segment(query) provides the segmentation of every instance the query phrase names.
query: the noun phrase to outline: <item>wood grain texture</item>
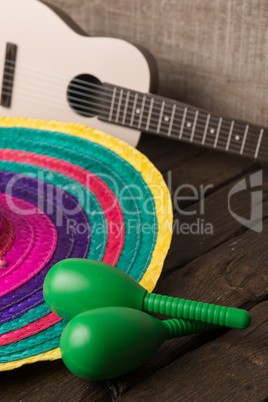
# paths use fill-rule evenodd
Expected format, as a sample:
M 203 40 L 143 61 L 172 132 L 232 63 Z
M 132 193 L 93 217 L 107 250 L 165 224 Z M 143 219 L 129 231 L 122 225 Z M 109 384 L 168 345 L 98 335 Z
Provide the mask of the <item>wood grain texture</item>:
M 63 9 L 87 32 L 93 36 L 112 36 L 124 39 L 147 48 L 155 57 L 159 66 L 160 80 L 159 94 L 183 101 L 219 114 L 242 119 L 268 127 L 268 114 L 266 113 L 268 106 L 267 88 L 268 82 L 268 4 L 266 0 L 145 0 L 90 0 L 50 0 L 51 3 Z
M 266 301 L 253 308 L 251 312 L 253 319 L 252 326 L 246 330 L 242 334 L 237 331 L 229 331 L 216 340 L 212 340 L 202 347 L 186 354 L 180 359 L 180 363 L 175 362 L 162 369 L 158 373 L 136 387 L 119 401 L 137 401 L 152 400 L 157 402 L 164 401 L 220 401 L 263 401 L 267 396 L 268 355 L 265 351 L 268 341 L 268 302 Z M 148 389 L 150 389 L 150 399 L 148 399 Z M 166 381 L 162 381 L 163 376 Z M 217 366 L 215 370 L 215 361 Z

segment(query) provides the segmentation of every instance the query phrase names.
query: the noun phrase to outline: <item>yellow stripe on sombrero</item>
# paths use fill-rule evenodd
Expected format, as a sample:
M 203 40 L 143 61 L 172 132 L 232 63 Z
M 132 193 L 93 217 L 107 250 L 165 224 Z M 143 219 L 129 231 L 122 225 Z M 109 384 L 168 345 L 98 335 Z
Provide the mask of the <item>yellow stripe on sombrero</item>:
M 140 282 L 140 284 L 150 292 L 153 290 L 161 273 L 164 261 L 171 242 L 173 217 L 172 212 L 172 205 L 169 191 L 161 174 L 149 160 L 147 157 L 131 146 L 123 141 L 100 131 L 83 125 L 68 123 L 20 118 L 0 117 L 0 127 L 20 127 L 60 132 L 75 136 L 95 142 L 111 150 L 127 161 L 139 172 L 150 189 L 154 197 L 156 214 L 158 223 L 158 232 L 155 246 L 150 263 Z M 41 356 L 40 360 L 52 360 L 60 358 L 60 352 L 56 349 L 46 353 L 18 361 L 2 364 L 0 364 L 0 370 L 7 370 L 18 367 L 20 365 L 37 361 L 38 356 Z M 54 352 L 56 357 L 51 358 Z
M 5 363 L 1 363 L 0 366 L 0 371 L 7 371 L 15 369 L 20 367 L 25 364 L 30 364 L 41 361 L 48 361 L 48 360 L 52 361 L 61 358 L 61 355 L 60 348 L 57 348 L 50 351 L 30 357 L 23 359 L 11 362 Z

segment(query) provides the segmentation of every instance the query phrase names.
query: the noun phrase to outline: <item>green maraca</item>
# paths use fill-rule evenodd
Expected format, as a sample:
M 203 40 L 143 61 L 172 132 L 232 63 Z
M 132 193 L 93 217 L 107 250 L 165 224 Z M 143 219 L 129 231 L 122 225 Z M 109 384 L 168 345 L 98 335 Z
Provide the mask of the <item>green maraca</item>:
M 63 318 L 69 319 L 82 312 L 101 307 L 112 306 L 124 306 L 151 313 L 158 313 L 173 317 L 204 322 L 212 324 L 241 329 L 246 328 L 250 325 L 251 318 L 247 311 L 231 307 L 227 307 L 170 297 L 150 293 L 128 275 L 120 270 L 114 267 L 104 263 L 85 259 L 68 259 L 58 262 L 48 273 L 44 282 L 43 292 L 45 301 L 53 312 Z
M 69 370 L 74 374 L 85 379 L 98 380 L 114 378 L 123 375 L 136 368 L 148 360 L 163 342 L 168 339 L 204 331 L 208 329 L 208 324 L 186 321 L 179 319 L 174 319 L 161 321 L 141 311 L 125 307 L 104 307 L 89 311 L 80 314 L 71 319 L 63 331 L 60 342 L 60 347 L 63 361 Z

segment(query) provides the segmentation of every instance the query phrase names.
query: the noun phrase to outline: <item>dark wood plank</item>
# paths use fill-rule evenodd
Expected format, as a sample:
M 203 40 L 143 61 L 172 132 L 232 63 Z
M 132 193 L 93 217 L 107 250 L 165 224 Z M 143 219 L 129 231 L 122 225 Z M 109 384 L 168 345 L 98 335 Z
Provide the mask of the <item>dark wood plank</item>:
M 16 370 L 1 373 L 0 378 L 0 400 L 4 402 L 19 401 L 78 401 L 82 400 L 99 401 L 110 401 L 110 391 L 105 382 L 89 382 L 76 377 L 68 371 L 61 360 L 53 362 L 42 362 L 25 366 Z
M 224 176 L 222 182 L 218 189 L 216 185 L 212 189 L 207 191 L 205 195 L 205 199 L 201 200 L 201 191 L 194 177 L 189 182 L 194 182 L 194 188 L 198 190 L 198 201 L 184 208 L 183 202 L 178 203 L 180 210 L 175 211 L 174 218 L 174 228 L 172 242 L 165 264 L 165 271 L 184 265 L 198 256 L 208 252 L 239 233 L 245 232 L 248 229 L 235 219 L 231 214 L 228 207 L 228 196 L 232 188 L 244 178 L 249 179 L 251 173 L 251 166 L 248 173 L 244 174 L 241 166 L 240 178 L 233 181 L 229 184 L 224 185 Z M 251 207 L 251 189 L 249 186 L 246 190 L 233 196 L 230 203 L 232 212 L 236 214 L 249 220 Z M 263 188 L 263 198 L 267 200 L 268 184 L 268 175 L 266 169 L 263 172 L 264 181 Z M 264 204 L 263 213 L 265 218 L 268 213 L 267 204 Z M 211 178 L 210 183 L 214 183 L 218 180 L 215 176 Z M 193 192 L 184 192 L 182 194 L 193 196 Z M 252 171 L 260 171 L 258 165 Z M 205 186 L 209 186 L 209 182 L 205 179 Z M 220 175 L 219 170 L 215 169 L 215 173 Z M 231 182 L 231 173 L 228 178 Z M 186 231 L 181 229 L 186 226 Z M 236 174 L 240 175 L 238 169 Z M 228 182 L 227 176 L 225 176 L 226 181 Z M 214 190 L 211 195 L 208 193 Z
M 174 209 L 174 227 L 172 243 L 165 265 L 165 270 L 180 266 L 209 251 L 233 236 L 239 231 L 244 232 L 245 228 L 233 218 L 228 209 L 228 194 L 233 186 L 244 177 L 248 177 L 251 173 L 260 169 L 261 166 L 250 161 L 217 152 L 206 152 L 196 153 L 195 148 L 184 144 L 182 149 L 175 142 L 157 138 L 158 141 L 146 139 L 145 144 L 141 141 L 138 148 L 146 153 L 162 172 L 170 190 Z M 248 216 L 250 211 L 250 188 L 232 199 L 231 205 L 234 212 L 241 216 Z M 268 173 L 264 170 L 264 183 L 267 183 Z M 186 224 L 189 229 L 189 234 L 181 229 Z M 180 201 L 179 197 L 187 197 Z M 264 190 L 268 189 L 264 185 Z M 205 199 L 201 200 L 204 195 Z
M 268 340 L 268 301 L 256 305 L 250 312 L 253 318 L 251 327 L 243 331 L 231 330 L 215 340 L 208 342 L 200 348 L 186 354 L 173 363 L 164 367 L 154 375 L 148 378 L 118 400 L 122 401 L 143 401 L 147 400 L 160 401 L 232 401 L 236 400 L 243 401 L 262 401 L 267 400 L 268 392 L 267 376 L 268 372 L 268 356 L 267 352 Z
M 171 140 L 168 140 L 164 138 L 150 135 L 151 134 L 142 134 L 140 141 L 137 148 L 141 152 L 151 159 L 157 168 L 163 173 L 165 173 L 170 170 L 177 168 L 187 162 L 207 152 L 207 150 L 187 144 Z
M 220 181 L 234 176 L 234 169 L 239 169 L 240 174 L 251 166 L 255 162 L 236 156 L 228 155 L 224 152 L 216 151 L 208 151 L 203 148 L 147 134 L 143 134 L 137 148 L 151 159 L 158 169 L 164 174 L 169 171 L 173 171 L 173 176 L 179 180 L 185 180 L 189 175 L 194 184 L 203 179 L 207 181 L 208 177 L 218 179 L 216 184 Z M 213 163 L 213 169 L 210 167 Z

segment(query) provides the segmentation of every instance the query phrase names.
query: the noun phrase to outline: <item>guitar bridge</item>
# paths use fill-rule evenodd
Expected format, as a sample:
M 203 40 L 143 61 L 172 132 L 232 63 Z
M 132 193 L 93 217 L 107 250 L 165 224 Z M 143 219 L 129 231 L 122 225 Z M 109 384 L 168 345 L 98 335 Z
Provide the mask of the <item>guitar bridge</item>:
M 10 108 L 11 106 L 13 87 L 15 73 L 16 61 L 17 49 L 17 45 L 11 43 L 7 43 L 6 46 L 6 51 L 5 56 L 3 76 L 2 83 L 2 87 L 0 105 L 7 108 Z

